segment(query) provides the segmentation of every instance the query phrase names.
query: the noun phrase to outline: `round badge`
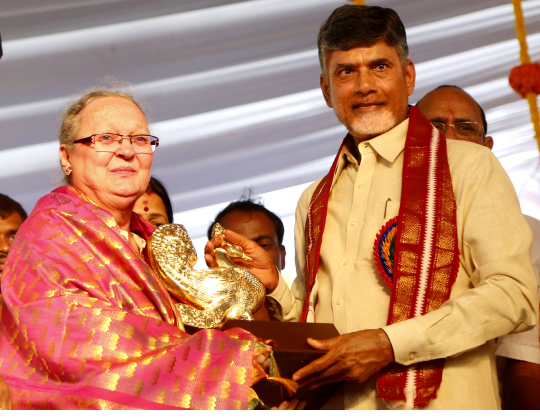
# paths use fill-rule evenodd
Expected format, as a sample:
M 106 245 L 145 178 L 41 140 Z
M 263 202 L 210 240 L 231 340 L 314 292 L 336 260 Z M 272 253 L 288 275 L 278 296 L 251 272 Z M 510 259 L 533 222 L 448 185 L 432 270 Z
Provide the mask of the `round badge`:
M 390 289 L 392 288 L 393 276 L 393 269 L 396 233 L 397 235 L 398 218 L 396 217 L 387 222 L 381 229 L 377 235 L 374 244 L 374 259 L 377 269 Z

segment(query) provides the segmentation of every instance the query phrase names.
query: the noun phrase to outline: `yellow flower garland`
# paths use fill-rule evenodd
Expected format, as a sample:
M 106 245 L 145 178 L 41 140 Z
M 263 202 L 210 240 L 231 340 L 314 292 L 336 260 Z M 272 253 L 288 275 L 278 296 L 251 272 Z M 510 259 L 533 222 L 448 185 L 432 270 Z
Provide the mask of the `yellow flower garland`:
M 525 23 L 521 4 L 521 0 L 512 0 L 512 2 L 514 9 L 516 24 L 516 32 L 520 47 L 520 58 L 522 65 L 526 64 L 530 64 L 530 58 L 528 52 L 528 47 L 526 37 Z M 537 101 L 537 94 L 533 90 L 525 94 L 529 104 L 532 122 L 534 127 L 535 135 L 538 145 L 540 151 L 540 119 Z

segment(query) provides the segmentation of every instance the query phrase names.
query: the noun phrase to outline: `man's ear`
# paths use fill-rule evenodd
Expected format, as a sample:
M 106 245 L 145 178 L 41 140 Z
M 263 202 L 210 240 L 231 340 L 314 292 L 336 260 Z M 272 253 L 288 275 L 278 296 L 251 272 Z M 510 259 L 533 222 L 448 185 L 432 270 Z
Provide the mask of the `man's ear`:
M 332 104 L 330 96 L 330 89 L 325 79 L 324 74 L 320 74 L 320 86 L 325 100 L 328 107 L 331 108 L 333 107 Z
M 494 143 L 493 138 L 491 136 L 487 136 L 484 138 L 483 145 L 487 147 L 491 150 L 493 149 Z
M 407 62 L 407 66 L 405 70 L 406 81 L 408 93 L 409 97 L 414 91 L 415 85 L 416 73 L 414 64 L 412 60 L 408 59 Z
M 280 245 L 280 252 L 281 262 L 281 266 L 280 270 L 284 270 L 285 269 L 286 251 L 285 247 L 284 245 Z

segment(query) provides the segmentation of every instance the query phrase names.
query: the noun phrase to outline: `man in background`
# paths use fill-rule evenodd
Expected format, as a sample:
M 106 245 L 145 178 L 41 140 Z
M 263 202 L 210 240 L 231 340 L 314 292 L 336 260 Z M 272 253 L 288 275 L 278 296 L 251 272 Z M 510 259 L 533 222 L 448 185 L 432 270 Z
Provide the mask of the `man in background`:
M 496 355 L 506 359 L 506 367 L 500 367 L 500 379 L 503 383 L 502 398 L 504 409 L 540 409 L 540 355 L 539 324 L 531 330 L 523 333 L 503 335 L 498 340 Z M 462 140 L 476 143 L 493 149 L 493 139 L 487 135 L 487 123 L 484 111 L 474 99 L 460 87 L 447 85 L 438 87 L 424 96 L 416 105 L 433 125 L 449 139 Z M 531 249 L 531 260 L 538 280 L 540 281 L 540 221 L 528 216 L 524 216 L 533 231 L 534 239 Z
M 0 277 L 2 276 L 4 265 L 14 237 L 21 225 L 27 217 L 26 213 L 19 203 L 18 203 L 4 194 L 0 194 Z M 0 303 L 0 312 L 1 310 L 1 301 Z M 0 295 L 0 301 L 2 300 Z
M 265 208 L 263 204 L 252 198 L 248 198 L 232 202 L 218 214 L 208 230 L 208 239 L 211 239 L 213 226 L 218 222 L 226 229 L 232 230 L 257 243 L 268 253 L 274 265 L 281 271 L 285 268 L 285 261 L 286 251 L 283 244 L 284 228 L 282 221 L 277 215 Z M 269 320 L 268 313 L 264 304 L 254 315 L 255 320 Z
M 22 223 L 27 217 L 26 213 L 19 203 L 18 203 L 4 194 L 0 194 L 0 279 L 1 279 L 5 262 L 14 237 Z M 11 399 L 10 390 L 8 386 L 0 375 L 0 409 L 11 409 Z M 2 314 L 3 300 L 0 286 L 0 322 Z

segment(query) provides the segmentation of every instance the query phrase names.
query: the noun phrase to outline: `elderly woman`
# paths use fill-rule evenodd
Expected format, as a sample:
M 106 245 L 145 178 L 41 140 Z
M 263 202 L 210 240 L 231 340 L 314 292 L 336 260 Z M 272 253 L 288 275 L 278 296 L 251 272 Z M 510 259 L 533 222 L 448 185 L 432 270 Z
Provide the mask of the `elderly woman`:
M 145 114 L 130 95 L 102 90 L 87 94 L 68 109 L 63 121 L 60 134 L 60 159 L 68 184 L 41 198 L 25 223 L 21 226 L 5 265 L 1 286 L 5 301 L 0 332 L 0 373 L 11 388 L 14 409 L 184 409 L 241 409 L 253 404 L 251 386 L 254 357 L 264 350 L 252 335 L 238 329 L 225 332 L 206 330 L 190 336 L 184 330 L 173 300 L 149 266 L 146 244 L 153 227 L 132 212 L 135 202 L 147 190 L 154 152 L 159 139 L 150 135 Z

